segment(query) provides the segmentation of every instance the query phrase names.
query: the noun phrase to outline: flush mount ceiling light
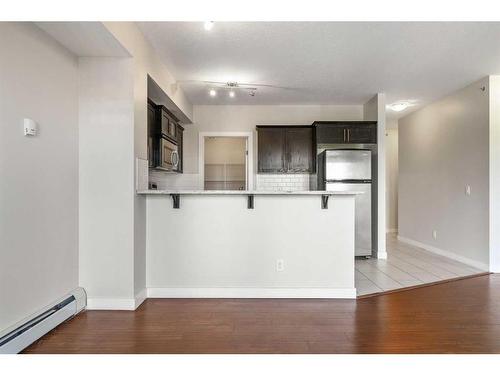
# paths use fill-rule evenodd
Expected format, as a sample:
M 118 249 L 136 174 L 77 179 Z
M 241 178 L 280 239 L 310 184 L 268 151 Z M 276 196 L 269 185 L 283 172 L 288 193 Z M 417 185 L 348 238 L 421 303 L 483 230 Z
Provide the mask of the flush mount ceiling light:
M 214 21 L 205 21 L 204 24 L 204 29 L 208 31 L 209 31 L 213 28 L 214 24 Z
M 399 112 L 403 111 L 409 107 L 414 105 L 415 104 L 409 101 L 399 101 L 388 105 L 388 108 L 392 110 L 392 111 Z
M 211 89 L 209 91 L 209 95 L 212 97 L 214 97 L 218 94 L 217 93 L 215 89 Z
M 230 93 L 228 94 L 230 98 L 234 98 L 235 96 L 235 92 L 232 90 L 228 92 Z

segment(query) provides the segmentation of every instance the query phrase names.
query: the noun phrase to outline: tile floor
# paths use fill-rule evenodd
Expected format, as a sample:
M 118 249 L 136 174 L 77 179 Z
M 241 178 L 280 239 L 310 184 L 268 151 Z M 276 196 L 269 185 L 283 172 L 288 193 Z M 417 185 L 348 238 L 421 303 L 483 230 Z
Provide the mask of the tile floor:
M 429 252 L 421 248 L 398 241 L 395 234 L 389 234 L 387 238 L 387 247 L 388 259 L 384 260 L 372 258 L 368 259 L 355 259 L 355 282 L 358 296 L 381 292 L 454 278 L 485 272 L 456 261 Z

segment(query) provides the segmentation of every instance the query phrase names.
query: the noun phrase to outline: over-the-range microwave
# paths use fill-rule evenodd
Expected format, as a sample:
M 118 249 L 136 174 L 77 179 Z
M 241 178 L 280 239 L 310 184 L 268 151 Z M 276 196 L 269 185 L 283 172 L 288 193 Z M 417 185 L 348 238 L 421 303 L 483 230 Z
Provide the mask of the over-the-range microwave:
M 180 161 L 178 149 L 178 145 L 167 139 L 162 136 L 159 141 L 160 145 L 159 154 L 159 162 L 155 168 L 166 171 L 177 172 L 179 169 L 179 161 Z

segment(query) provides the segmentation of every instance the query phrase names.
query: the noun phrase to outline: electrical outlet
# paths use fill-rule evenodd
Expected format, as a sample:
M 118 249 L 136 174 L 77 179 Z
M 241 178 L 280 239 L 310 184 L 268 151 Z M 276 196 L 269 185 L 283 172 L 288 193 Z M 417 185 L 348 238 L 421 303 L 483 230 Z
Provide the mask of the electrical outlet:
M 471 194 L 471 187 L 470 185 L 466 185 L 465 190 L 465 194 L 468 196 L 472 195 Z
M 437 239 L 437 230 L 433 230 L 432 235 L 434 239 Z
M 283 272 L 285 267 L 284 264 L 284 260 L 282 259 L 277 259 L 276 262 L 276 271 L 279 272 Z

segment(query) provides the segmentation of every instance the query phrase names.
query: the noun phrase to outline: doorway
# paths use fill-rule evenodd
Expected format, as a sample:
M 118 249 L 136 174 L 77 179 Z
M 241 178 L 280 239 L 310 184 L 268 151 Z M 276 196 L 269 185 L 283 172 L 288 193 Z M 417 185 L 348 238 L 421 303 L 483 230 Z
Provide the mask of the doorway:
M 248 190 L 252 186 L 251 169 L 251 134 L 231 133 L 200 133 L 200 168 L 201 184 L 204 190 Z

